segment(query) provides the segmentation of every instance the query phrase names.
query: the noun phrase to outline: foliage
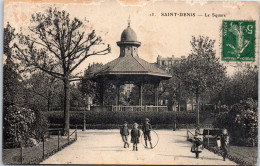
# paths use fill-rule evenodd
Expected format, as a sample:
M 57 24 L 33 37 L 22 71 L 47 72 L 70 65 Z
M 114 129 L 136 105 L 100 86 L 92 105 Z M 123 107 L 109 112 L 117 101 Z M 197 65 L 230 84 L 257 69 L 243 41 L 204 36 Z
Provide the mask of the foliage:
M 12 52 L 12 48 L 10 48 L 10 44 L 13 40 L 15 37 L 14 32 L 15 34 L 15 29 L 8 23 L 6 27 L 4 29 L 4 45 L 3 43 L 4 49 L 4 57 L 7 59 L 4 61 L 3 70 L 3 127 L 4 125 L 3 132 L 3 142 L 5 145 L 5 142 L 9 140 L 10 135 L 10 131 L 4 127 L 10 125 L 8 121 L 5 120 L 7 112 L 9 111 L 6 109 L 14 105 L 23 105 L 24 101 L 24 95 L 23 97 L 24 89 L 24 85 L 21 77 L 19 72 L 17 70 L 17 64 L 14 63 Z
M 6 115 L 4 118 L 5 123 L 4 128 L 3 128 L 5 132 L 4 137 L 5 141 L 6 141 L 4 146 L 7 146 L 8 148 L 13 147 L 19 147 L 22 142 L 23 146 L 27 146 L 27 142 L 28 144 L 30 138 L 35 138 L 33 139 L 41 140 L 43 134 L 47 131 L 48 127 L 48 123 L 47 119 L 43 115 L 41 111 L 35 109 L 34 107 L 35 110 L 14 105 L 8 107 L 6 111 Z
M 5 62 L 3 66 L 3 97 L 4 95 L 3 101 L 3 105 L 4 109 L 11 105 L 18 104 L 23 104 L 23 94 L 22 96 L 23 90 L 23 85 L 21 77 L 17 70 L 17 64 L 14 63 L 13 58 L 12 52 L 12 48 L 10 48 L 10 44 L 13 40 L 15 37 L 14 32 L 15 34 L 15 30 L 8 22 L 7 27 L 4 28 L 4 45 L 3 43 L 4 49 L 4 55 L 6 58 Z
M 99 88 L 96 82 L 91 79 L 89 79 L 95 70 L 96 69 L 101 67 L 104 65 L 101 63 L 94 63 L 90 65 L 89 65 L 87 69 L 86 69 L 84 73 L 84 77 L 82 81 L 82 92 L 83 94 L 87 94 L 93 97 L 100 98 L 95 96 L 98 95 L 98 88 Z
M 257 104 L 258 104 L 257 100 L 254 100 L 249 98 L 249 99 L 239 102 L 241 103 L 234 104 L 229 112 L 223 113 L 219 115 L 216 119 L 214 123 L 215 127 L 222 128 L 227 128 L 231 134 L 233 143 L 235 144 L 239 144 L 243 145 L 250 146 L 257 144 L 257 142 L 258 136 L 257 138 L 258 130 L 258 108 Z
M 185 87 L 187 87 L 187 90 L 193 94 L 198 97 L 199 96 L 210 90 L 211 90 L 222 87 L 222 81 L 225 77 L 226 75 L 226 71 L 224 66 L 220 63 L 219 58 L 216 58 L 215 55 L 216 54 L 214 48 L 215 40 L 212 40 L 207 37 L 201 36 L 199 36 L 199 38 L 192 37 L 192 41 L 191 42 L 192 48 L 191 53 L 186 60 L 182 64 L 182 70 L 181 76 L 184 83 Z
M 163 81 L 162 84 L 162 85 L 165 89 L 165 91 L 169 92 L 168 98 L 169 102 L 169 105 L 174 105 L 178 104 L 179 105 L 178 107 L 180 110 L 180 105 L 182 101 L 194 100 L 193 99 L 193 95 L 186 89 L 185 85 L 185 81 L 183 77 L 183 73 L 184 73 L 186 69 L 182 67 L 185 62 L 185 60 L 184 58 L 181 62 L 181 63 L 173 65 L 170 71 L 173 77 L 167 81 Z
M 12 105 L 14 106 L 9 106 L 7 109 L 5 118 L 6 124 L 4 127 L 6 132 L 6 135 L 5 135 L 8 141 L 14 143 L 11 145 L 15 146 L 19 146 L 20 141 L 29 139 L 32 134 L 33 130 L 33 124 L 35 123 L 36 119 L 35 113 L 30 109 L 28 109 L 16 106 L 17 105 Z
M 71 19 L 68 12 L 50 8 L 44 12 L 39 12 L 32 14 L 30 27 L 29 25 L 30 36 L 22 33 L 18 34 L 17 33 L 18 41 L 13 44 L 16 59 L 21 62 L 19 67 L 21 71 L 32 72 L 40 70 L 50 75 L 63 81 L 64 89 L 64 127 L 67 131 L 69 128 L 69 118 L 70 96 L 70 81 L 71 81 L 78 77 L 71 73 L 89 57 L 95 55 L 105 55 L 109 53 L 110 49 L 109 45 L 104 48 L 101 37 L 96 35 L 95 30 L 88 32 L 91 29 L 87 29 L 83 22 L 76 18 Z
M 200 102 L 208 103 L 212 93 L 219 93 L 224 84 L 226 77 L 226 68 L 220 63 L 219 58 L 216 58 L 214 48 L 215 40 L 209 39 L 209 37 L 200 36 L 197 38 L 193 36 L 191 42 L 191 53 L 186 59 L 182 59 L 179 64 L 175 64 L 171 67 L 170 71 L 173 76 L 170 80 L 162 82 L 163 92 L 168 92 L 168 95 L 166 95 L 169 101 L 169 106 L 179 104 L 185 101 L 189 101 L 193 102 L 194 98 L 196 98 L 196 104 L 197 106 L 200 99 Z
M 55 78 L 50 76 L 44 72 L 40 71 L 38 72 L 33 73 L 29 79 L 25 80 L 26 90 L 26 94 L 25 98 L 26 102 L 26 106 L 30 107 L 30 105 L 38 105 L 38 109 L 39 107 L 41 111 L 49 111 L 53 109 L 53 106 L 58 106 L 62 105 L 62 101 L 60 101 L 60 96 L 64 95 L 63 94 L 63 89 L 61 80 Z
M 138 123 L 142 123 L 146 117 L 150 119 L 152 124 L 173 124 L 173 121 L 176 113 L 177 123 L 182 124 L 194 124 L 196 121 L 196 113 L 192 112 L 193 113 L 181 112 L 174 112 L 170 111 L 164 112 L 128 112 L 130 111 L 124 112 L 100 111 L 101 112 L 88 111 L 86 113 L 86 123 L 89 124 L 101 124 L 105 125 L 110 124 L 123 124 L 125 120 L 129 123 L 137 122 Z M 62 112 L 58 111 L 53 111 L 49 112 L 45 112 L 44 114 L 48 119 L 51 125 L 52 124 L 61 124 L 63 116 Z M 71 114 L 70 123 L 75 125 L 78 124 L 82 124 L 83 122 L 83 112 L 79 112 L 74 111 L 76 112 L 71 112 Z
M 144 84 L 143 87 L 143 105 L 154 105 L 154 86 L 150 84 Z M 139 105 L 139 95 L 140 95 L 139 93 L 140 89 L 139 87 L 135 85 L 132 89 L 132 90 L 129 97 L 129 104 L 132 105 Z
M 243 66 L 242 71 L 237 72 L 227 80 L 226 80 L 225 84 L 220 92 L 218 96 L 216 96 L 217 100 L 222 101 L 220 102 L 229 106 L 234 105 L 232 104 L 238 103 L 242 100 L 245 100 L 249 98 L 256 100 L 258 99 L 258 67 L 256 66 L 248 65 L 244 67 Z

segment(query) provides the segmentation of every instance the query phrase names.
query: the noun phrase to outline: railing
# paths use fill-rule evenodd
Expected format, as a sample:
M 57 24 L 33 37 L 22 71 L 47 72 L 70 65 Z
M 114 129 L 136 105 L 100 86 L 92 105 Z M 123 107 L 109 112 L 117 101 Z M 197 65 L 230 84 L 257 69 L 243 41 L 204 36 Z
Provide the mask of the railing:
M 37 156 L 36 158 L 29 160 L 31 161 L 24 162 L 24 157 L 28 157 L 23 153 L 26 148 L 23 148 L 22 144 L 21 142 L 20 151 L 20 158 L 21 164 L 38 164 L 45 159 L 51 156 L 57 152 L 61 150 L 67 146 L 71 144 L 77 140 L 77 126 L 76 129 L 71 133 L 68 131 L 67 135 L 63 136 L 61 134 L 63 130 L 62 128 L 53 129 L 49 129 L 47 133 L 42 136 L 42 141 L 41 145 L 37 145 L 40 146 L 42 149 L 42 155 L 41 157 Z M 56 149 L 55 147 L 53 148 L 45 145 L 47 145 L 46 143 L 53 145 L 57 144 L 56 145 Z M 56 142 L 55 144 L 55 140 L 56 138 Z M 73 136 L 74 134 L 74 138 Z
M 146 106 L 112 106 L 112 111 L 131 111 L 135 112 L 146 111 L 168 111 L 168 107 L 166 106 L 150 106 L 144 105 Z
M 185 129 L 183 128 L 188 129 L 196 129 L 197 127 L 197 125 L 195 124 L 181 124 L 177 123 L 177 129 Z M 201 129 L 208 128 L 214 128 L 214 125 L 210 124 L 199 124 L 199 126 Z

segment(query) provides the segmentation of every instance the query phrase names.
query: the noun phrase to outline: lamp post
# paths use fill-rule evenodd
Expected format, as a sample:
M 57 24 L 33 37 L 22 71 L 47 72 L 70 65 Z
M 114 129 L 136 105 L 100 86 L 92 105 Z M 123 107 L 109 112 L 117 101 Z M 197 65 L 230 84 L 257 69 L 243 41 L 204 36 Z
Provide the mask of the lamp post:
M 173 111 L 174 111 L 173 124 L 173 131 L 176 131 L 176 121 L 177 117 L 176 119 L 177 114 L 176 116 L 177 113 L 176 106 L 173 107 L 175 107 Z M 176 99 L 176 95 L 175 95 L 172 97 Z M 174 104 L 175 106 L 175 103 Z
M 83 99 L 84 101 L 84 106 L 83 119 L 83 131 L 86 131 L 86 106 L 87 98 L 85 95 Z

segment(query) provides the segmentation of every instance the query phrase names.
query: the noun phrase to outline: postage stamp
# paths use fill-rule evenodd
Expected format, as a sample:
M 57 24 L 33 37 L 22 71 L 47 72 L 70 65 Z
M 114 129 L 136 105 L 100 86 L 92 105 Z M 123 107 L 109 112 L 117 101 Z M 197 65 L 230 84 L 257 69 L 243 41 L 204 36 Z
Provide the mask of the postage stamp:
M 222 60 L 225 61 L 255 61 L 255 21 L 235 21 L 223 20 L 222 25 Z

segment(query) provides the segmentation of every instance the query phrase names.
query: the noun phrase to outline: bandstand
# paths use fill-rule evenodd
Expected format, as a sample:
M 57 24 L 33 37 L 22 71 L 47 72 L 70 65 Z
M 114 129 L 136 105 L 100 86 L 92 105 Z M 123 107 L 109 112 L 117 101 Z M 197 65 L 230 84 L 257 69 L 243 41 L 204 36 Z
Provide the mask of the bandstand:
M 158 111 L 159 106 L 158 103 L 158 89 L 160 81 L 170 79 L 172 76 L 161 69 L 150 63 L 140 58 L 138 51 L 139 47 L 141 46 L 141 42 L 137 41 L 137 35 L 130 26 L 130 22 L 128 22 L 128 27 L 122 32 L 121 37 L 121 41 L 117 42 L 117 44 L 120 48 L 120 54 L 118 58 L 114 60 L 109 62 L 101 67 L 94 69 L 94 75 L 93 80 L 100 83 L 103 85 L 109 82 L 111 82 L 115 85 L 116 89 L 116 105 L 112 106 L 112 110 L 124 110 L 128 109 L 133 110 L 140 110 L 155 109 Z M 121 85 L 126 84 L 133 84 L 139 87 L 139 106 L 123 106 L 119 105 L 120 92 L 119 90 Z M 154 88 L 154 106 L 143 106 L 143 84 L 152 84 Z M 101 99 L 102 106 L 104 106 L 104 101 L 102 96 Z M 166 106 L 163 107 L 167 108 Z

